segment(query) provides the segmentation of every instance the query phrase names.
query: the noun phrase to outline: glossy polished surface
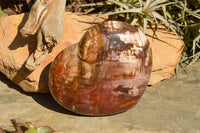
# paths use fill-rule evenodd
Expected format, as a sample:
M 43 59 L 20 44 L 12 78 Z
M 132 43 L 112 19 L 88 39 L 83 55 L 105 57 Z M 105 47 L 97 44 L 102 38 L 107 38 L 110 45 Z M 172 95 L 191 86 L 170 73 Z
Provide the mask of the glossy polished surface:
M 151 50 L 149 42 L 143 33 L 127 23 L 115 21 L 108 21 L 94 26 L 89 29 L 82 38 L 79 44 L 72 45 L 61 52 L 52 63 L 49 74 L 49 85 L 51 93 L 57 102 L 64 107 L 74 112 L 85 115 L 92 115 L 96 116 L 113 114 L 125 111 L 129 109 L 135 105 L 141 97 L 146 88 L 151 73 L 152 61 Z

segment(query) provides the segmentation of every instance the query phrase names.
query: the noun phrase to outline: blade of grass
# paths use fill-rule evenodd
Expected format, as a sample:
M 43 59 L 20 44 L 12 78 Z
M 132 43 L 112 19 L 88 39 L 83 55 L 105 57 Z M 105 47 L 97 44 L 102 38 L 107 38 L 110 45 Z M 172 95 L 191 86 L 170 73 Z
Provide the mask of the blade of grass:
M 123 7 L 125 9 L 129 9 L 129 6 L 128 8 L 127 4 L 117 1 L 113 0 L 108 0 L 108 1 L 118 5 L 121 7 Z
M 166 0 L 154 0 L 156 1 L 152 2 L 151 7 L 153 7 L 157 5 L 168 1 Z
M 199 19 L 200 19 L 200 15 L 192 11 L 190 11 L 186 6 L 185 11 L 186 12 L 191 15 Z M 182 10 L 184 10 L 183 7 L 184 9 L 184 5 L 181 1 L 180 3 L 182 5 L 175 4 L 175 6 Z
M 94 23 L 99 17 L 97 16 L 100 16 L 104 13 L 102 12 L 106 12 L 108 8 L 106 7 L 109 5 L 105 5 L 103 8 L 97 15 L 93 21 Z
M 143 7 L 143 0 L 139 0 L 140 6 L 140 8 Z
M 84 12 L 87 14 L 95 10 L 97 8 L 91 8 L 86 11 Z
M 160 20 L 166 24 L 176 35 L 183 44 L 184 44 L 183 40 L 181 38 L 178 34 L 176 30 L 175 31 L 175 26 L 167 22 L 167 20 L 165 20 L 163 16 L 162 16 L 156 12 L 152 12 L 153 15 Z
M 143 33 L 146 33 L 147 25 L 147 19 L 145 17 L 143 20 Z
M 156 27 L 158 27 L 158 23 L 157 18 L 154 16 L 155 15 L 151 13 L 154 18 L 156 25 Z
M 144 6 L 143 10 L 146 11 L 148 10 L 150 6 L 153 1 L 154 0 L 147 0 L 144 5 Z
M 197 41 L 200 40 L 200 33 L 193 41 L 193 55 L 195 55 L 196 50 L 196 46 L 200 46 L 199 45 L 195 43 L 199 42 Z
M 167 14 L 166 6 L 163 6 L 162 9 L 164 16 L 165 19 L 167 19 L 167 15 L 166 12 Z
M 169 3 L 161 4 L 159 5 L 151 6 L 149 11 L 151 12 L 152 11 L 158 10 L 160 8 L 164 6 L 171 5 L 179 2 L 171 2 Z
M 100 15 L 99 17 L 107 16 L 117 14 L 130 13 L 141 13 L 142 15 L 142 8 L 133 8 L 135 9 L 122 10 L 123 11 L 110 12 Z
M 130 24 L 134 26 L 138 21 L 138 19 L 137 14 L 134 14 L 134 18 Z
M 81 7 L 95 6 L 101 6 L 108 5 L 112 5 L 112 3 L 108 1 L 102 1 L 104 2 L 99 2 L 87 4 L 81 4 L 76 6 Z

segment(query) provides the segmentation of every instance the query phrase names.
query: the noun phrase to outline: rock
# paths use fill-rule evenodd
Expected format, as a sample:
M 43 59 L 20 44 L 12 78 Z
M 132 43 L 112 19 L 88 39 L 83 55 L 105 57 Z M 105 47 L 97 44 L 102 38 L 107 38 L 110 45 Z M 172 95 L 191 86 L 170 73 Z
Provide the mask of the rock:
M 157 38 L 153 38 L 152 35 L 153 35 L 153 31 L 150 29 L 147 30 L 147 38 L 149 39 L 152 49 L 153 56 L 153 60 L 152 71 L 149 83 L 147 84 L 152 85 L 153 85 L 163 80 L 171 77 L 174 73 L 174 71 L 178 62 L 178 61 L 183 49 L 183 43 L 178 39 L 176 35 L 171 32 L 164 30 L 161 28 L 156 31 Z
M 87 29 L 91 26 L 94 16 L 83 15 L 71 13 L 65 13 L 65 17 L 64 24 L 63 34 L 61 43 L 56 46 L 53 50 L 36 70 L 32 72 L 28 71 L 24 66 L 24 64 L 28 57 L 34 50 L 36 43 L 36 36 L 31 36 L 27 38 L 23 38 L 19 33 L 19 29 L 23 26 L 27 19 L 27 14 L 16 15 L 5 17 L 0 20 L 0 71 L 9 79 L 13 82 L 21 87 L 24 91 L 29 92 L 40 92 L 44 93 L 49 91 L 48 88 L 48 74 L 49 66 L 52 61 L 56 56 L 56 55 L 68 46 L 79 42 L 80 39 Z M 162 80 L 170 77 L 173 73 L 178 60 L 182 50 L 183 45 L 172 33 L 162 30 L 158 30 L 156 33 L 159 39 L 152 38 L 153 32 L 148 29 L 147 34 L 152 48 L 153 54 L 153 71 L 150 80 L 149 84 L 152 85 Z

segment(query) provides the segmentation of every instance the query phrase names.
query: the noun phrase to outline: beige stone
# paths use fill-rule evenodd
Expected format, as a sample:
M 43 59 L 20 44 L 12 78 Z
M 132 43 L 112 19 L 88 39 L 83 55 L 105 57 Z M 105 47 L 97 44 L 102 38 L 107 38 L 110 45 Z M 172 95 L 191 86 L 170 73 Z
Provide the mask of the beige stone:
M 36 43 L 36 36 L 31 36 L 27 38 L 23 38 L 19 33 L 19 29 L 23 26 L 27 18 L 27 14 L 23 14 L 6 17 L 0 20 L 0 71 L 9 79 L 13 82 L 21 87 L 24 91 L 29 92 L 48 92 L 48 73 L 49 65 L 59 52 L 68 46 L 79 42 L 80 39 L 85 32 L 91 25 L 92 21 L 93 23 L 94 16 L 83 15 L 71 13 L 65 13 L 65 17 L 64 24 L 63 34 L 61 43 L 56 46 L 53 50 L 36 70 L 32 72 L 28 71 L 24 66 L 24 64 L 30 54 L 34 50 Z M 152 85 L 162 80 L 170 77 L 173 73 L 179 57 L 181 53 L 183 45 L 173 34 L 159 29 L 156 33 L 159 39 L 152 39 L 153 32 L 148 29 L 147 32 L 148 38 L 151 44 L 153 53 L 153 69 L 149 84 Z
M 150 29 L 148 29 L 147 32 L 147 38 L 149 39 L 152 49 L 153 56 L 153 60 L 152 71 L 149 83 L 149 85 L 153 85 L 160 81 L 168 78 L 172 76 L 176 67 L 178 61 L 183 49 L 183 43 L 178 39 L 176 35 L 175 35 L 171 32 L 165 30 L 159 29 L 156 32 L 157 37 L 155 38 L 151 37 L 153 36 L 153 31 Z

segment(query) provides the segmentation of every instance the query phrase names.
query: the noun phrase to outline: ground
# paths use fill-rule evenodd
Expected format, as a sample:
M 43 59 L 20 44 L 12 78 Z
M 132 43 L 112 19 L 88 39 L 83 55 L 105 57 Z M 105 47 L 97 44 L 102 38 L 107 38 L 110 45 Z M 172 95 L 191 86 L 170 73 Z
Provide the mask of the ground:
M 200 133 L 200 77 L 200 61 L 187 69 L 187 73 L 183 72 L 180 73 L 151 87 L 148 87 L 143 96 L 137 105 L 128 111 L 118 114 L 109 116 L 97 117 L 80 116 L 70 112 L 58 105 L 51 96 L 50 94 L 24 93 L 20 88 L 9 81 L 4 75 L 0 74 L 0 125 L 3 129 L 10 130 L 14 130 L 10 121 L 10 119 L 15 119 L 19 122 L 32 122 L 36 126 L 48 125 L 58 132 L 75 133 Z

